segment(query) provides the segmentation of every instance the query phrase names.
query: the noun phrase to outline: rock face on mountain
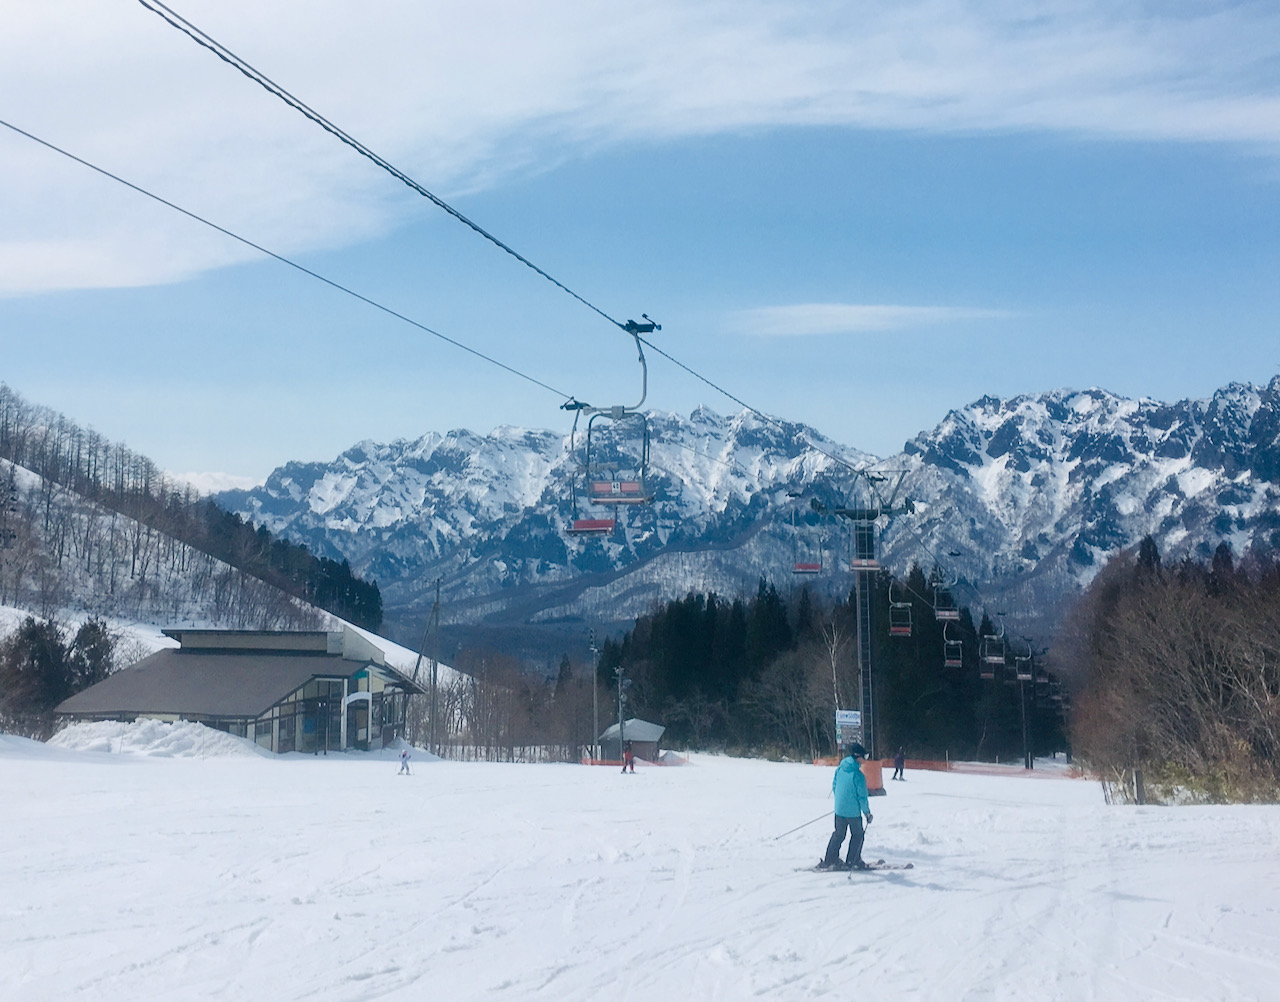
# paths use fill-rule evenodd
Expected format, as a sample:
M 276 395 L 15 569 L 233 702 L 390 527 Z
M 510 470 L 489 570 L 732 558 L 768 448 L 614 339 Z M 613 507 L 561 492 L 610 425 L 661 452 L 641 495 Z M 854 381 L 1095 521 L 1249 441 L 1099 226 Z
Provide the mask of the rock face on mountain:
M 905 559 L 912 542 L 923 538 L 934 552 L 961 554 L 953 561 L 990 601 L 1032 623 L 1038 618 L 1048 627 L 1062 598 L 1088 582 L 1110 555 L 1152 534 L 1166 559 L 1207 558 L 1222 541 L 1237 555 L 1272 556 L 1280 544 L 1280 376 L 1264 388 L 1232 383 L 1208 399 L 1166 404 L 1150 400 L 1128 400 L 1100 390 L 1058 391 L 1003 400 L 987 397 L 948 415 L 933 431 L 916 436 L 904 448 L 910 494 L 922 502 L 916 514 L 887 528 L 885 552 Z
M 626 623 L 658 599 L 697 590 L 733 594 L 753 590 L 762 575 L 787 585 L 796 558 L 823 562 L 823 574 L 803 581 L 831 594 L 848 592 L 848 528 L 809 510 L 811 497 L 833 506 L 884 500 L 902 474 L 898 498 L 911 497 L 916 511 L 880 523 L 881 561 L 900 573 L 913 561 L 957 578 L 960 601 L 1009 614 L 1026 633 L 1047 636 L 1065 599 L 1090 579 L 1110 555 L 1151 533 L 1167 559 L 1207 555 L 1224 540 L 1236 554 L 1268 555 L 1280 547 L 1280 382 L 1280 376 L 1264 388 L 1233 383 L 1206 399 L 1167 404 L 1122 398 L 1098 389 L 978 400 L 907 443 L 902 453 L 882 460 L 832 442 L 802 425 L 767 422 L 748 412 L 727 418 L 701 407 L 688 416 L 650 414 L 652 506 L 615 506 L 620 526 L 604 538 L 568 536 L 579 450 L 555 432 L 500 428 L 485 437 L 462 430 L 387 444 L 359 443 L 330 463 L 288 463 L 255 490 L 224 492 L 218 502 L 324 555 L 347 559 L 359 574 L 379 580 L 392 632 L 412 640 L 440 577 L 448 622 L 509 629 L 559 622 L 575 630 Z M 854 469 L 875 470 L 886 479 L 870 481 Z M 622 439 L 609 447 L 634 451 L 638 443 Z M 579 498 L 581 515 L 602 511 Z

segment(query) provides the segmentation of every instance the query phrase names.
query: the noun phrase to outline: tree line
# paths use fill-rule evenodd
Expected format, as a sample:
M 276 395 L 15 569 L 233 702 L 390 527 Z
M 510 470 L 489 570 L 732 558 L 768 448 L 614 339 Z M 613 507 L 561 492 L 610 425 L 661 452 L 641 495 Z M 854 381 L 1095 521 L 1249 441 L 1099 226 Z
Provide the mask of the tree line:
M 429 675 L 419 679 L 429 691 L 410 702 L 406 723 L 408 740 L 444 758 L 462 760 L 526 762 L 577 762 L 587 755 L 594 741 L 592 674 L 588 665 L 575 664 L 564 654 L 554 678 L 529 673 L 519 660 L 496 652 L 469 651 L 461 653 L 455 667 L 460 670 L 439 681 L 432 693 Z M 595 694 L 602 706 L 601 730 L 611 722 L 608 692 L 602 686 Z
M 860 708 L 856 589 L 843 601 L 824 606 L 804 587 L 786 597 L 762 578 L 753 598 L 727 600 L 715 595 L 689 594 L 639 618 L 622 639 L 602 645 L 598 683 L 615 691 L 619 674 L 627 680 L 627 713 L 666 725 L 669 744 L 807 759 L 835 752 L 834 711 Z M 1013 650 L 991 680 L 980 677 L 980 638 L 999 632 L 985 616 L 977 626 L 966 608 L 947 636 L 962 642 L 962 666 L 944 667 L 943 625 L 933 616 L 935 584 L 916 566 L 901 582 L 883 571 L 871 577 L 873 710 L 879 755 L 903 746 L 912 757 L 1021 760 L 1024 737 L 1034 755 L 1066 748 L 1061 704 L 1054 697 L 1054 677 L 1042 667 L 1028 684 L 1016 680 Z M 900 607 L 910 606 L 910 636 L 889 634 L 890 595 Z
M 273 537 L 269 531 L 223 509 L 188 486 L 175 484 L 160 472 L 148 458 L 79 425 L 51 409 L 30 403 L 0 382 L 0 456 L 42 477 L 39 514 L 56 562 L 60 562 L 67 547 L 74 544 L 69 527 L 55 518 L 57 488 L 62 488 L 133 521 L 129 530 L 130 577 L 138 575 L 146 534 L 156 531 L 364 628 L 375 630 L 382 624 L 382 598 L 376 582 L 367 582 L 353 574 L 348 563 L 314 555 L 304 546 Z M 8 496 L 0 501 L 12 507 L 14 502 Z
M 1112 798 L 1132 802 L 1191 800 L 1227 802 L 1280 800 L 1280 570 L 1272 562 L 1237 568 L 1228 544 L 1220 544 L 1209 563 L 1186 559 L 1166 568 L 1153 539 L 1147 536 L 1136 550 L 1112 559 L 1089 586 L 1069 616 L 1060 659 L 1076 690 L 1072 723 L 1073 747 L 1101 775 Z

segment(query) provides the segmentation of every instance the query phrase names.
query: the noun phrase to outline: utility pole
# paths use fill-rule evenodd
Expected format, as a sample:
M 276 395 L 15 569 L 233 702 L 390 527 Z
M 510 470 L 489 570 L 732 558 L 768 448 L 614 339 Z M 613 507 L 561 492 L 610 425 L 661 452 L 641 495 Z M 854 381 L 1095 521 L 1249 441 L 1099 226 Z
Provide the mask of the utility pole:
M 599 730 L 598 687 L 599 653 L 595 640 L 595 632 L 593 628 L 590 632 L 589 648 L 593 656 L 592 661 L 593 726 L 591 742 L 592 753 L 591 757 L 593 761 L 600 759 L 598 742 Z
M 1022 740 L 1024 756 L 1024 769 L 1033 769 L 1033 759 L 1028 740 L 1028 727 L 1025 690 L 1025 681 L 1019 677 L 1018 682 L 1021 712 L 1022 732 Z
M 439 621 L 441 580 L 438 576 L 435 582 L 435 602 L 428 618 L 418 653 L 412 677 L 412 681 L 416 684 L 427 643 L 434 626 L 435 632 L 433 654 L 431 661 L 431 675 L 430 712 L 428 748 L 433 754 L 437 754 L 436 731 L 438 667 L 439 656 Z
M 441 578 L 437 577 L 435 584 L 436 591 L 433 615 L 435 622 L 434 646 L 431 667 L 430 728 L 429 748 L 432 754 L 439 754 L 439 747 L 437 738 L 438 672 L 440 642 L 439 619 Z
M 624 720 L 624 710 L 626 701 L 625 690 L 630 685 L 630 680 L 625 678 L 624 667 L 620 664 L 616 669 L 618 693 L 618 727 L 619 753 L 621 759 L 625 747 Z

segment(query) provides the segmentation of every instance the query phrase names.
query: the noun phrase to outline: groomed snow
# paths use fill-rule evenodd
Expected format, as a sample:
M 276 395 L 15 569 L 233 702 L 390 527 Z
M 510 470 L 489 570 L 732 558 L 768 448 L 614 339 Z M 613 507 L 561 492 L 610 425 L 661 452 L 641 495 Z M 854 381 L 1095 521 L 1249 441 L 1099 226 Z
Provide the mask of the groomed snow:
M 911 772 L 874 803 L 866 854 L 915 863 L 914 870 L 852 875 L 796 872 L 818 858 L 829 830 L 826 819 L 780 839 L 775 836 L 829 809 L 830 768 L 697 756 L 684 768 L 643 767 L 626 778 L 604 767 L 423 763 L 401 778 L 395 756 L 238 756 L 156 757 L 140 735 L 131 753 L 83 752 L 0 738 L 0 995 L 5 1000 L 258 998 L 324 1000 L 536 999 L 581 1000 L 899 999 L 1274 1000 L 1280 980 L 1280 808 L 1125 808 L 1104 806 L 1096 783 L 1059 778 Z

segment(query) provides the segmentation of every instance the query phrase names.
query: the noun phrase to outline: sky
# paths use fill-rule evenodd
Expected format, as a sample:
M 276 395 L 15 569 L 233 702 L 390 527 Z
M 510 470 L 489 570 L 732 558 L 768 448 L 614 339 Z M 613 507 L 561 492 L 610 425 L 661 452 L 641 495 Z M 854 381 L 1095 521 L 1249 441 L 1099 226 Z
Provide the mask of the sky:
M 657 319 L 654 343 L 747 404 L 882 456 L 977 397 L 1094 386 L 1164 400 L 1206 396 L 1231 381 L 1265 383 L 1280 368 L 1280 8 L 1264 3 L 1051 3 L 873 2 L 468 2 L 172 0 L 176 11 L 614 319 Z M 0 381 L 178 472 L 220 473 L 257 481 L 288 460 L 327 460 L 364 438 L 385 441 L 462 427 L 484 433 L 501 424 L 568 430 L 567 396 L 597 404 L 636 403 L 641 389 L 635 347 L 622 331 L 357 154 L 133 0 L 0 0 L 0 118 L 539 381 L 516 377 L 0 126 Z M 647 408 L 738 410 L 732 399 L 650 351 Z

